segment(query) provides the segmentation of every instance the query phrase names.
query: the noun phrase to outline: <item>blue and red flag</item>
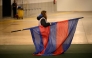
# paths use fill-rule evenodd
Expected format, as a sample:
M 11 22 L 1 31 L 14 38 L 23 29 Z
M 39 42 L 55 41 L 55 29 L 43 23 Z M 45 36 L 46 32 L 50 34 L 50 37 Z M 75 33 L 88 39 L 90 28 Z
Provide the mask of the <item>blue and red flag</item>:
M 70 46 L 75 32 L 78 21 L 80 18 L 76 18 L 74 19 L 67 20 L 63 21 L 57 22 L 52 23 L 52 25 L 48 27 L 38 26 L 34 27 L 30 29 L 33 41 L 33 42 L 35 46 L 36 51 L 35 52 L 34 54 L 40 56 L 46 55 L 44 56 L 53 55 L 59 55 L 63 53 L 68 50 L 68 49 Z

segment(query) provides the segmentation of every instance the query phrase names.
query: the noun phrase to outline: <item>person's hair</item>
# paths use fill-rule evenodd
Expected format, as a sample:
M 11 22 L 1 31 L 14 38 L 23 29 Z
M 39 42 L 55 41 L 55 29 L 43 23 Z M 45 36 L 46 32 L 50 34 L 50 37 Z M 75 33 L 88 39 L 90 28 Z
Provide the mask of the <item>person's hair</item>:
M 14 0 L 14 3 L 16 3 L 16 0 Z
M 46 20 L 47 18 L 46 11 L 44 10 L 42 11 L 41 12 L 41 13 Z

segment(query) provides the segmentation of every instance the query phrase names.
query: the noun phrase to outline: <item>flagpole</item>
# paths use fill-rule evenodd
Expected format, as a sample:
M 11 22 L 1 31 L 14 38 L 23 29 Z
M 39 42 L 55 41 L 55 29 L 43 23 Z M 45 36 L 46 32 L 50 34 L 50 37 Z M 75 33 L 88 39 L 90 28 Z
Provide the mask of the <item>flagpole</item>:
M 18 30 L 11 31 L 11 33 L 16 32 L 27 30 L 31 29 L 29 28 L 24 28 L 26 29 Z
M 14 31 L 11 31 L 12 34 L 13 32 L 24 31 L 24 30 L 29 30 L 30 28 L 26 28 L 21 30 L 14 30 Z M 85 17 L 73 18 L 73 19 L 81 19 Z M 73 20 L 71 19 L 71 20 Z M 32 28 L 32 27 L 31 28 Z
M 72 18 L 75 19 L 81 19 L 85 17 L 79 17 L 77 18 Z M 71 20 L 72 20 L 72 19 L 71 18 Z

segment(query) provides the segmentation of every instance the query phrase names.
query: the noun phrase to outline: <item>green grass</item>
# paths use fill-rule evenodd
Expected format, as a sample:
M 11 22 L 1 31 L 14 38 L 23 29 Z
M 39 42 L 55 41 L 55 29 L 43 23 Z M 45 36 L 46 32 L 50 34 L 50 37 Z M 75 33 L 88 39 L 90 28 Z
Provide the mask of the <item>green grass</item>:
M 32 45 L 1 45 L 0 48 L 0 58 L 91 58 L 92 56 L 92 45 L 90 44 L 72 44 L 68 50 L 63 54 L 56 56 L 34 56 L 33 54 L 35 51 L 35 47 Z

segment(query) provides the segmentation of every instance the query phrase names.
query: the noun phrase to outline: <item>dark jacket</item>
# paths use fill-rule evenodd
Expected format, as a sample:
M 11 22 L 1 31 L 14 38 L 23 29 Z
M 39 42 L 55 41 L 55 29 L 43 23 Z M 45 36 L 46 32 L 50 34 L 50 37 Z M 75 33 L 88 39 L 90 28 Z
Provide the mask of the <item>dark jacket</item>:
M 17 3 L 13 3 L 12 6 L 13 10 L 16 10 L 17 8 Z
M 46 27 L 50 26 L 50 23 L 47 23 L 45 19 L 46 18 L 41 19 L 43 16 L 41 14 L 37 17 L 37 21 L 38 20 L 42 19 L 41 20 L 40 22 L 42 26 Z
M 40 22 L 42 26 L 46 27 L 50 26 L 50 23 L 47 23 L 45 19 L 41 19 L 41 21 Z

